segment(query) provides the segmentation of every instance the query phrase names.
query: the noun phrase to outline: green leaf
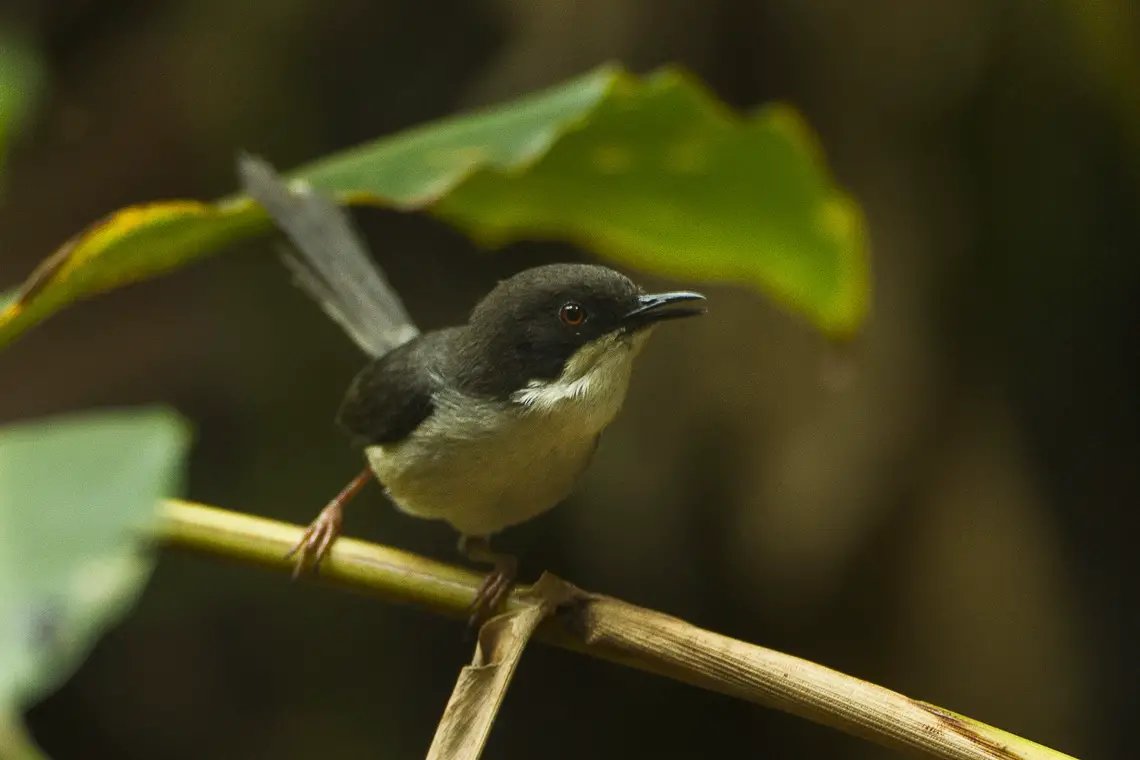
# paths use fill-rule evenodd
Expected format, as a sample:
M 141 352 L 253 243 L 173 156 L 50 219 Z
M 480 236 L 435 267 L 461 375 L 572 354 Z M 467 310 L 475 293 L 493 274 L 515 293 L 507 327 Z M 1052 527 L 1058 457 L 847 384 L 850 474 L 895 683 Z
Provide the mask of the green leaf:
M 127 611 L 152 570 L 152 553 L 138 538 L 157 521 L 157 501 L 180 490 L 184 457 L 190 441 L 190 430 L 176 413 L 161 409 L 108 411 L 21 424 L 0 429 L 0 725 L 10 726 L 4 733 L 17 737 L 15 714 L 48 694 L 70 676 L 103 632 Z
M 777 104 L 748 115 L 733 113 L 684 72 L 669 67 L 643 79 L 608 65 L 562 85 L 500 107 L 437 122 L 329 157 L 291 173 L 347 203 L 425 210 L 459 227 L 482 244 L 499 245 L 520 238 L 573 240 L 615 262 L 679 278 L 740 284 L 758 289 L 811 320 L 830 336 L 845 338 L 858 331 L 868 310 L 868 263 L 862 216 L 856 204 L 832 182 L 811 131 L 791 108 Z M 263 211 L 240 195 L 214 204 L 180 200 L 129 208 L 111 215 L 76 237 L 42 264 L 23 286 L 20 298 L 0 315 L 0 346 L 69 301 L 172 269 L 234 242 L 272 229 Z
M 21 717 L 12 712 L 5 712 L 0 708 L 0 756 L 7 760 L 47 760 L 28 732 L 22 721 Z

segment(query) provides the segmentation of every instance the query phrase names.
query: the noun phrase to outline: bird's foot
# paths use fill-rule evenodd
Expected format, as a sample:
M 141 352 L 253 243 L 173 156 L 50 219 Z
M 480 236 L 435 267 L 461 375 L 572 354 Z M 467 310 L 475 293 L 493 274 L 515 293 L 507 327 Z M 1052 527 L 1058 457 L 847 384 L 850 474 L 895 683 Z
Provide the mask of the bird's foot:
M 295 580 L 307 564 L 311 564 L 314 572 L 328 553 L 333 543 L 341 533 L 343 521 L 343 506 L 355 496 L 372 477 L 371 469 L 365 468 L 336 495 L 307 528 L 300 539 L 284 557 L 288 558 L 297 555 L 292 576 Z
M 286 555 L 286 558 L 297 555 L 292 576 L 295 580 L 310 563 L 314 571 L 318 569 L 320 563 L 327 555 L 335 539 L 340 535 L 343 521 L 343 509 L 340 501 L 334 501 L 325 507 L 307 528 L 301 538 Z
M 469 615 L 468 625 L 470 629 L 477 629 L 499 609 L 509 594 L 515 583 L 517 572 L 516 564 L 511 557 L 509 562 L 505 562 L 494 570 L 487 574 L 479 587 L 471 604 L 468 609 Z
M 462 537 L 459 544 L 460 552 L 469 559 L 476 562 L 494 564 L 494 569 L 485 576 L 468 608 L 468 631 L 477 629 L 498 611 L 514 586 L 517 575 L 517 561 L 513 556 L 497 553 L 492 551 L 486 538 Z

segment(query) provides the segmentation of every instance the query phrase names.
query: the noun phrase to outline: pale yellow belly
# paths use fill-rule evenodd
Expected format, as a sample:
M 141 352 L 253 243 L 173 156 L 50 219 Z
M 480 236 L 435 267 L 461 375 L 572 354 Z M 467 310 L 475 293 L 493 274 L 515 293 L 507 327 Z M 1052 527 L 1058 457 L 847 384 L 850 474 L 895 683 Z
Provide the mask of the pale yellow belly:
M 592 457 L 601 431 L 613 420 L 622 405 L 629 380 L 632 361 L 648 332 L 630 340 L 617 335 L 590 345 L 574 356 L 557 382 L 532 384 L 516 393 L 512 402 L 489 402 L 445 392 L 434 397 L 435 412 L 406 440 L 394 445 L 373 446 L 365 450 L 372 468 L 400 510 L 420 517 L 445 520 L 466 536 L 486 536 L 535 517 L 565 500 Z
M 398 508 L 417 517 L 445 520 L 465 535 L 488 535 L 530 519 L 554 507 L 568 496 L 593 455 L 599 430 L 585 431 L 558 426 L 552 436 L 551 419 L 537 415 L 514 420 L 509 427 L 497 429 L 493 434 L 486 430 L 471 430 L 458 436 L 429 424 L 410 439 L 394 446 L 376 446 L 366 449 L 370 465 Z

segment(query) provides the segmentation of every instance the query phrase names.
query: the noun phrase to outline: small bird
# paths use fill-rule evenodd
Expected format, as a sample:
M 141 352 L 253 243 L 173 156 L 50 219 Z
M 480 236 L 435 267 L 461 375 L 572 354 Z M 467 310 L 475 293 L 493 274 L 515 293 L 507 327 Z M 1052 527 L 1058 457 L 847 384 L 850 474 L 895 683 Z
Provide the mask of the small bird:
M 297 555 L 294 577 L 308 564 L 318 565 L 342 530 L 344 505 L 374 476 L 399 510 L 417 517 L 447 521 L 460 534 L 459 552 L 471 561 L 492 566 L 471 604 L 472 626 L 498 608 L 516 580 L 516 558 L 491 551 L 490 536 L 551 509 L 568 496 L 592 458 L 600 436 L 623 406 L 634 360 L 655 326 L 662 321 L 704 314 L 702 294 L 685 291 L 647 294 L 620 272 L 599 265 L 557 264 L 528 268 L 501 282 L 474 307 L 466 324 L 420 333 L 381 270 L 374 264 L 343 210 L 301 182 L 290 186 L 262 159 L 242 154 L 237 169 L 246 193 L 264 208 L 294 246 L 282 257 L 299 284 L 371 359 L 350 384 L 335 419 L 362 450 L 368 465 L 318 515 L 288 555 Z

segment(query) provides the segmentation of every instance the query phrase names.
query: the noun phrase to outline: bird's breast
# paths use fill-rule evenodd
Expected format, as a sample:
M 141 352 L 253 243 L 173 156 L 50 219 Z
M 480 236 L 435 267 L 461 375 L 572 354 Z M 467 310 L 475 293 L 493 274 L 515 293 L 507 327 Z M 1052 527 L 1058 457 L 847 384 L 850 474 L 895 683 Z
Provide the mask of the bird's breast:
M 533 383 L 504 402 L 470 398 L 449 390 L 437 395 L 434 412 L 405 440 L 393 445 L 371 446 L 365 451 L 376 475 L 400 510 L 421 517 L 446 520 L 464 535 L 488 535 L 532 518 L 566 499 L 592 457 L 600 434 L 619 412 L 625 396 L 634 351 L 629 351 L 566 382 Z

